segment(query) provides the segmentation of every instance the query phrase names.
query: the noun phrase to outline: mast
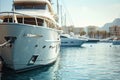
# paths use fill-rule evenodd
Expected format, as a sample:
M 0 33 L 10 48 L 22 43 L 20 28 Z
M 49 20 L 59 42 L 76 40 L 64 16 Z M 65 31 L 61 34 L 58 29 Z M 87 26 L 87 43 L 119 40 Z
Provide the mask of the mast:
M 64 22 L 66 28 L 66 12 L 65 14 L 65 24 Z
M 0 12 L 2 12 L 1 7 L 2 7 L 1 3 L 2 5 L 2 1 L 0 0 Z
M 58 0 L 57 1 L 57 13 L 59 16 L 59 4 Z
M 53 2 L 51 0 L 47 0 L 51 3 Z
M 59 1 L 57 0 L 57 14 L 58 18 L 57 22 L 59 23 Z
M 63 16 L 62 11 L 62 5 L 60 5 L 60 10 L 61 8 L 60 12 L 61 10 L 61 26 L 63 26 L 63 20 L 62 22 L 63 18 L 62 14 Z

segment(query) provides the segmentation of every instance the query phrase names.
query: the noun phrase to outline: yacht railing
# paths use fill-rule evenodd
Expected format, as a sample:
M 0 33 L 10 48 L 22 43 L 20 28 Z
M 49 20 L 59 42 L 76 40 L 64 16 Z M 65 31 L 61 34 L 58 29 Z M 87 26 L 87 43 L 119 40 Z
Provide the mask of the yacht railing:
M 41 26 L 47 25 L 46 27 L 49 27 L 49 28 L 55 28 L 58 29 L 58 24 L 56 22 L 48 18 L 45 17 L 44 16 L 31 16 L 32 15 L 22 14 L 22 13 L 18 13 L 18 12 L 0 12 L 0 19 L 3 20 L 3 23 L 5 22 L 6 23 L 7 22 L 7 23 L 21 23 L 21 24 L 26 24 L 26 23 L 29 24 L 29 23 L 32 23 L 30 25 L 37 25 L 37 26 L 40 26 L 39 24 L 41 24 L 41 22 L 38 22 L 38 20 L 43 20 L 43 25 L 41 25 Z M 34 19 L 34 22 L 31 21 L 31 20 L 29 20 L 31 18 L 31 19 Z M 21 18 L 22 20 L 21 22 L 18 19 Z M 26 18 L 28 18 L 28 20 L 25 20 Z M 4 21 L 5 20 L 5 18 L 8 20 Z M 46 21 L 46 24 L 45 24 Z M 32 24 L 33 23 L 33 24 Z

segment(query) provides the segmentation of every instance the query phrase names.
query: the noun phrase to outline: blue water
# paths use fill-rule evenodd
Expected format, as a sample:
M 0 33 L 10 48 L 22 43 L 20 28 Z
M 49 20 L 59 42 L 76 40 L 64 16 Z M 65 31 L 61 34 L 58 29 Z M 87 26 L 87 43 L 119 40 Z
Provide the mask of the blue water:
M 42 68 L 40 68 L 33 70 L 22 73 L 16 74 L 10 71 L 6 71 L 2 73 L 2 77 L 1 80 L 120 80 L 120 45 L 114 46 L 112 44 L 108 43 L 98 43 L 96 44 L 85 44 L 81 47 L 66 47 L 68 48 L 63 47 L 61 48 L 60 55 L 56 63 L 53 65 Z

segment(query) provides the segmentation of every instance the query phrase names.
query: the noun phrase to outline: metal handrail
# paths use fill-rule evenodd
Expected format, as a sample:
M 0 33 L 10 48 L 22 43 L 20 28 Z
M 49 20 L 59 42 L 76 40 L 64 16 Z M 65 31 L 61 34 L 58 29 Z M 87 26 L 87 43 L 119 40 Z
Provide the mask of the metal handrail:
M 18 15 L 22 15 L 23 16 L 22 19 L 22 24 L 24 24 L 24 17 L 26 16 L 33 17 L 35 19 L 36 25 L 38 25 L 37 18 L 39 19 L 43 19 L 43 20 L 47 21 L 47 22 L 55 25 L 55 27 L 56 29 L 58 24 L 54 21 L 48 18 L 47 18 L 40 16 L 33 16 L 26 14 L 15 12 L 0 12 L 0 16 L 1 14 L 5 14 L 11 16 L 9 15 L 13 16 L 13 21 L 11 22 L 16 23 L 14 20 L 17 14 Z M 3 16 L 4 15 L 2 15 L 2 16 Z

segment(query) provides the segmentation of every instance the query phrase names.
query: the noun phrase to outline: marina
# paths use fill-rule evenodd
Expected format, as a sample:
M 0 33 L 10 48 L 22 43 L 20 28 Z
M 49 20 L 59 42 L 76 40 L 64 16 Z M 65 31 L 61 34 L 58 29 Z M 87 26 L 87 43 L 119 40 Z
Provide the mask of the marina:
M 12 72 L 13 71 L 6 70 L 8 71 L 3 71 L 2 74 L 1 80 L 37 80 L 73 80 L 119 80 L 120 78 L 120 73 L 119 69 L 120 65 L 120 56 L 119 52 L 120 46 L 111 45 L 113 44 L 111 43 L 101 43 L 91 44 L 85 43 L 87 44 L 83 44 L 82 47 L 67 47 L 61 48 L 59 57 L 54 65 L 49 66 L 41 68 L 36 69 L 22 73 L 17 74 Z
M 75 0 L 77 1 L 69 0 L 69 2 L 66 0 L 0 0 L 0 80 L 120 80 L 120 21 L 119 10 L 120 6 L 116 6 L 120 3 L 120 1 L 112 0 L 108 2 L 103 0 L 97 2 L 93 0 L 92 1 L 86 0 L 80 1 L 82 0 Z

